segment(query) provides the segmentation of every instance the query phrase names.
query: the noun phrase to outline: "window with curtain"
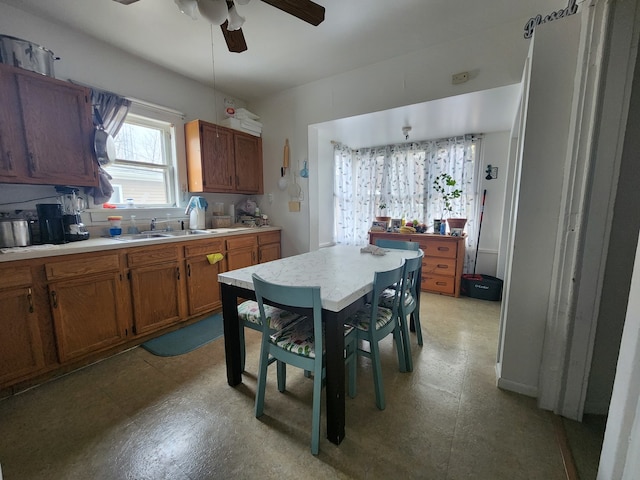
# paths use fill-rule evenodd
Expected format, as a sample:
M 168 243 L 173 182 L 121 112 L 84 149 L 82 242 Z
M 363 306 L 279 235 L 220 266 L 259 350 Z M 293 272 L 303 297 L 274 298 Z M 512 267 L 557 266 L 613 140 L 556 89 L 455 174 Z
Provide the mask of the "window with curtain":
M 449 217 L 466 217 L 467 249 L 465 271 L 472 271 L 475 255 L 476 213 L 478 208 L 477 179 L 477 158 L 481 140 L 478 135 L 466 135 L 458 137 L 413 143 L 352 150 L 344 145 L 334 145 L 334 235 L 336 243 L 354 245 L 368 243 L 368 232 L 372 222 L 380 214 L 379 205 L 386 204 L 386 216 L 416 220 L 427 225 L 432 233 L 434 220 L 446 217 L 440 195 L 433 188 L 434 179 L 444 171 L 452 176 L 463 193 L 459 199 L 453 201 L 453 210 Z

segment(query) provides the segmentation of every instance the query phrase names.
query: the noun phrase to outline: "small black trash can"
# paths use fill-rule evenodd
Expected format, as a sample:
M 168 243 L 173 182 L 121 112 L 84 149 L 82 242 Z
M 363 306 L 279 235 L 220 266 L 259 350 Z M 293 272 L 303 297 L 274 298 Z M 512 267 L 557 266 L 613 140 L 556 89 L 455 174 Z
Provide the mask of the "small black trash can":
M 461 281 L 461 294 L 469 297 L 487 300 L 496 301 L 501 300 L 502 294 L 503 280 L 492 276 L 480 274 L 463 274 Z

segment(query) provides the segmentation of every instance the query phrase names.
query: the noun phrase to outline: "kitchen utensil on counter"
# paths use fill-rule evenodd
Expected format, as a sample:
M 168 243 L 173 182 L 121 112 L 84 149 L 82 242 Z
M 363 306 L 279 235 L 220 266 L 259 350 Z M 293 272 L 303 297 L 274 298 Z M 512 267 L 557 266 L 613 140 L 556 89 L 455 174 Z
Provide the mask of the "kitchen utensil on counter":
M 61 244 L 66 242 L 65 238 L 63 220 L 63 208 L 61 204 L 58 203 L 54 204 L 36 204 L 36 208 L 38 215 L 41 243 L 46 244 Z
M 89 233 L 82 221 L 80 214 L 85 204 L 84 200 L 77 196 L 78 189 L 74 187 L 56 187 L 56 191 L 61 194 L 59 200 L 63 210 L 63 220 L 65 240 L 69 242 L 85 240 L 89 239 Z
M 0 35 L 0 63 L 7 64 L 51 77 L 54 77 L 54 61 L 61 59 L 55 56 L 51 51 L 37 44 L 18 38 L 5 35 Z
M 21 219 L 0 219 L 0 248 L 11 247 L 19 247 L 32 245 L 31 244 L 29 229 L 27 220 Z

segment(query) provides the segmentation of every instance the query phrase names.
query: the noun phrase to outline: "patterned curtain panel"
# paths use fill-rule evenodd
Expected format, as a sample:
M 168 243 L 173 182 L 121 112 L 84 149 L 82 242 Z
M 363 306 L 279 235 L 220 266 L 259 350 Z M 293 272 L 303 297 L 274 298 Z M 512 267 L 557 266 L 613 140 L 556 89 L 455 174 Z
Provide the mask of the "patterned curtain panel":
M 453 218 L 466 218 L 467 248 L 465 266 L 465 272 L 472 272 L 476 246 L 478 201 L 482 196 L 478 194 L 477 177 L 478 164 L 477 160 L 481 137 L 474 135 L 466 135 L 458 137 L 414 143 L 353 150 L 343 145 L 334 145 L 334 195 L 335 219 L 334 234 L 336 243 L 354 245 L 368 243 L 368 231 L 374 218 L 380 214 L 379 205 L 386 204 L 386 216 L 399 219 L 404 215 L 408 221 L 417 220 L 427 225 L 432 233 L 434 220 L 449 216 Z M 459 199 L 454 200 L 451 216 L 446 214 L 440 195 L 434 189 L 433 180 L 442 173 L 449 173 L 456 181 L 456 187 L 464 191 Z

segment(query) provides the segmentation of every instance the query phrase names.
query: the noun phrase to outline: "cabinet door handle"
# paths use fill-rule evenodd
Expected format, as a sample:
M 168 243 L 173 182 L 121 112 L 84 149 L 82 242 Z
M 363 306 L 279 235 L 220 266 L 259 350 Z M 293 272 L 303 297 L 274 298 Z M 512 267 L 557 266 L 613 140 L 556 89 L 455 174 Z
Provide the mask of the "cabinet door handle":
M 53 306 L 55 308 L 59 307 L 58 306 L 57 295 L 55 291 L 52 291 L 51 296 L 52 294 Z
M 190 264 L 187 264 L 187 276 L 190 277 L 191 277 L 191 269 Z
M 176 270 L 177 280 L 180 280 L 180 268 L 178 267 L 176 267 Z
M 442 269 L 447 269 L 448 267 L 448 265 L 444 264 L 439 264 L 438 263 L 437 268 Z
M 30 288 L 28 288 L 28 292 L 27 296 L 29 307 L 29 312 L 32 313 L 34 312 L 34 308 L 32 294 L 32 289 Z

